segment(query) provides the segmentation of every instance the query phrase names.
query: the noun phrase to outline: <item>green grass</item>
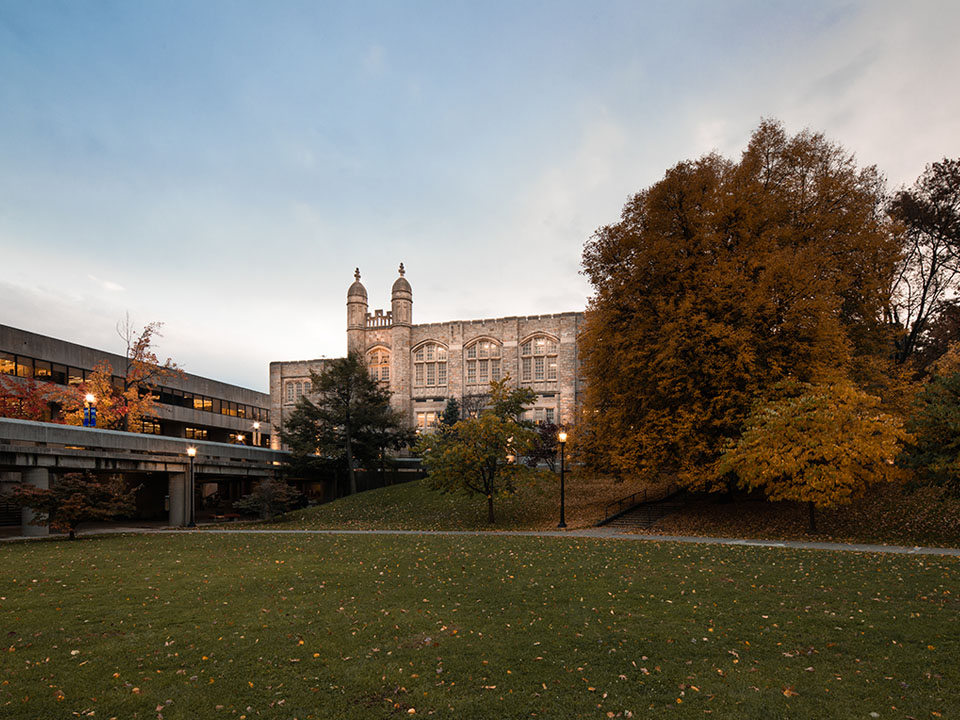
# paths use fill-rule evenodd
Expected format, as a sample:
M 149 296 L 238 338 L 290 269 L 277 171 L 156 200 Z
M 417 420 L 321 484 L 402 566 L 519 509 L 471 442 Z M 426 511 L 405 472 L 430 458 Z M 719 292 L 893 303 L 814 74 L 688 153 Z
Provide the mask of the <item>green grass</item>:
M 427 481 L 419 480 L 348 496 L 332 502 L 286 514 L 267 527 L 315 529 L 357 529 L 453 530 L 528 529 L 556 528 L 559 511 L 558 489 L 551 483 L 524 484 L 515 496 L 495 498 L 496 524 L 492 527 L 488 524 L 485 497 L 460 493 L 443 493 L 431 489 Z M 602 518 L 602 512 L 591 516 L 593 522 Z
M 382 536 L 234 535 L 197 533 L 22 543 L 0 545 L 0 630 L 4 638 L 0 680 L 0 718 L 328 718 L 394 718 L 414 716 L 465 718 L 585 717 L 858 718 L 960 718 L 960 562 L 956 559 L 558 538 Z

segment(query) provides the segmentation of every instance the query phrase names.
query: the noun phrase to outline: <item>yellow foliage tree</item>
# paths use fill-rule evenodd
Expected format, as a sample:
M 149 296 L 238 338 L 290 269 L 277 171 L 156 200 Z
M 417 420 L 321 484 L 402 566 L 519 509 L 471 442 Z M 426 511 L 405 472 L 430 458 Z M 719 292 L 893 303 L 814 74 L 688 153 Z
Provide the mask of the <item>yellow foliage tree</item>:
M 847 503 L 862 495 L 871 483 L 894 481 L 898 474 L 895 460 L 903 443 L 910 439 L 900 419 L 881 410 L 879 399 L 862 392 L 846 379 L 818 384 L 802 383 L 787 389 L 787 397 L 758 405 L 748 419 L 742 436 L 724 452 L 718 468 L 721 473 L 734 473 L 742 486 L 750 490 L 761 489 L 771 501 L 795 501 L 808 503 L 810 532 L 816 532 L 815 508 L 828 508 Z

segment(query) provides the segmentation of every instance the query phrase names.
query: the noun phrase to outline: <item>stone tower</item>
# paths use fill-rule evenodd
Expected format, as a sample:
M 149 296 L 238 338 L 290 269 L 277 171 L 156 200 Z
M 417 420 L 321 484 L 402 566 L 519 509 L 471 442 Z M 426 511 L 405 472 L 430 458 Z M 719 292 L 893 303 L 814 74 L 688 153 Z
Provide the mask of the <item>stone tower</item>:
M 411 285 L 406 279 L 404 266 L 402 262 L 398 268 L 399 276 L 393 285 L 391 296 L 391 311 L 392 323 L 390 332 L 391 352 L 391 379 L 390 388 L 393 393 L 393 405 L 404 414 L 404 418 L 409 418 L 411 410 L 411 365 L 412 307 L 413 302 Z
M 368 308 L 368 297 L 366 289 L 360 281 L 360 272 L 358 267 L 355 271 L 355 281 L 350 287 L 347 294 L 347 353 L 354 352 L 363 353 L 366 347 L 365 331 Z

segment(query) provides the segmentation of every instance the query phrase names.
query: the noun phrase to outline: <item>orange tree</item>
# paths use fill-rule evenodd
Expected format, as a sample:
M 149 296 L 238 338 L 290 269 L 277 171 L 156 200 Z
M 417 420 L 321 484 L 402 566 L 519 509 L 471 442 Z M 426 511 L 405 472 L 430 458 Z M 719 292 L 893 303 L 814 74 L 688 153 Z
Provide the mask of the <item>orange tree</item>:
M 160 380 L 183 375 L 182 369 L 169 358 L 161 363 L 153 347 L 155 338 L 160 337 L 161 322 L 151 322 L 138 332 L 128 319 L 117 327 L 118 333 L 126 344 L 124 365 L 117 376 L 109 362 L 103 361 L 96 365 L 92 374 L 77 390 L 65 407 L 65 419 L 68 424 L 78 425 L 82 423 L 85 396 L 89 393 L 96 397 L 97 417 L 97 426 L 108 429 L 137 430 L 141 421 L 152 414 L 156 402 L 155 389 Z
M 864 393 L 847 380 L 814 384 L 785 383 L 774 390 L 785 390 L 783 398 L 758 404 L 748 418 L 742 436 L 724 452 L 719 464 L 721 472 L 734 473 L 747 490 L 761 489 L 770 501 L 788 500 L 807 503 L 809 511 L 809 532 L 816 532 L 815 508 L 828 508 L 847 503 L 862 495 L 871 483 L 896 480 L 898 473 L 895 462 L 902 443 L 910 440 L 900 419 L 881 410 L 879 399 Z
M 534 401 L 536 395 L 528 388 L 510 388 L 507 375 L 501 380 L 491 382 L 491 405 L 477 416 L 458 421 L 452 426 L 441 426 L 437 432 L 421 436 L 415 448 L 428 472 L 428 480 L 436 490 L 481 495 L 486 499 L 488 523 L 495 524 L 494 501 L 497 495 L 511 495 L 519 478 L 534 477 L 536 471 L 516 461 L 534 447 L 537 434 L 521 417 L 525 407 Z
M 601 228 L 585 246 L 582 265 L 594 289 L 580 343 L 586 397 L 577 432 L 580 457 L 597 469 L 649 479 L 672 473 L 686 486 L 697 489 L 725 489 L 731 482 L 718 471 L 717 462 L 727 442 L 737 438 L 754 402 L 788 375 L 808 383 L 828 372 L 883 379 L 890 340 L 883 318 L 900 250 L 883 209 L 883 181 L 874 168 L 858 169 L 849 154 L 820 135 L 804 131 L 790 138 L 776 121 L 763 121 L 737 163 L 713 154 L 672 167 L 662 180 L 628 200 L 619 223 Z

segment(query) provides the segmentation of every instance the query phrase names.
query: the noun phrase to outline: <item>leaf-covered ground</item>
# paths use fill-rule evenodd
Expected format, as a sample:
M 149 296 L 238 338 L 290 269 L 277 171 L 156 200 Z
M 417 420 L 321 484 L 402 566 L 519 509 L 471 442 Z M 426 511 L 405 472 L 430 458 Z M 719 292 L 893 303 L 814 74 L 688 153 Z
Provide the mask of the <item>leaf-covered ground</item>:
M 495 498 L 496 523 L 492 528 L 487 522 L 485 497 L 433 491 L 426 480 L 410 482 L 342 498 L 334 502 L 287 514 L 272 526 L 287 528 L 330 529 L 496 530 L 535 530 L 556 529 L 559 519 L 559 481 L 548 476 L 538 481 L 521 485 L 514 496 Z M 603 517 L 606 504 L 632 492 L 635 488 L 603 478 L 568 478 L 565 493 L 565 519 L 569 528 L 590 527 Z
M 664 518 L 648 532 L 663 534 L 775 539 L 821 540 L 949 547 L 960 547 L 960 500 L 932 487 L 919 488 L 912 491 L 899 485 L 882 485 L 873 487 L 866 496 L 844 506 L 816 511 L 818 533 L 814 536 L 807 534 L 808 512 L 806 505 L 792 502 L 770 503 L 761 499 L 726 502 L 710 496 L 701 497 L 680 511 Z
M 558 538 L 383 536 L 220 535 L 199 533 L 5 544 L 0 549 L 0 630 L 4 639 L 0 678 L 0 718 L 396 718 L 400 717 L 497 718 L 719 717 L 724 718 L 960 718 L 960 561 L 956 559 Z
M 868 495 L 847 506 L 817 511 L 818 535 L 807 534 L 807 506 L 801 503 L 738 499 L 729 502 L 715 495 L 700 495 L 681 510 L 660 520 L 654 527 L 639 532 L 656 534 L 774 539 L 826 540 L 855 542 L 960 547 L 960 498 L 952 497 L 933 487 L 910 491 L 899 485 L 875 486 Z M 521 487 L 514 497 L 496 499 L 497 524 L 492 528 L 487 523 L 483 498 L 437 493 L 424 480 L 358 494 L 331 503 L 291 513 L 266 527 L 321 529 L 492 530 L 555 530 L 559 516 L 559 483 L 549 480 Z M 634 483 L 573 475 L 566 482 L 566 522 L 570 528 L 592 527 L 603 517 L 606 505 L 639 489 Z M 650 488 L 651 495 L 664 493 L 665 485 Z

